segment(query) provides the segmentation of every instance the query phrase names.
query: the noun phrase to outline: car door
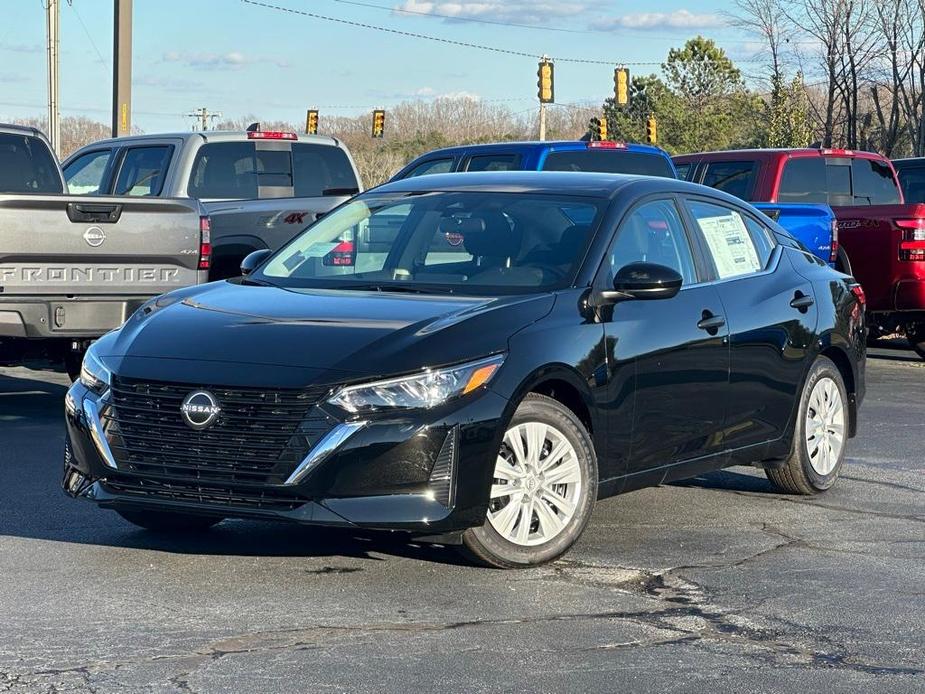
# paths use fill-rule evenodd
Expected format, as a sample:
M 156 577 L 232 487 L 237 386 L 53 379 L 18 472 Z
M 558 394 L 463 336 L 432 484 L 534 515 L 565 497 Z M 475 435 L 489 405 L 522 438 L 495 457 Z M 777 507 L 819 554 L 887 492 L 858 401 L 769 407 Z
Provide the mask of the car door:
M 631 425 L 621 415 L 608 422 L 611 444 L 617 446 L 628 444 L 627 487 L 661 481 L 672 464 L 699 458 L 722 457 L 729 356 L 723 309 L 715 286 L 701 281 L 704 272 L 699 250 L 685 226 L 675 197 L 650 198 L 637 205 L 623 218 L 605 260 L 600 284 L 611 286 L 615 272 L 631 262 L 647 262 L 670 266 L 681 274 L 684 285 L 674 298 L 655 300 L 629 300 L 616 303 L 605 317 L 605 330 L 611 368 L 634 368 L 635 372 L 635 406 Z M 611 393 L 612 401 L 617 402 L 621 393 Z M 622 378 L 611 382 L 621 384 Z
M 817 311 L 812 285 L 798 273 L 766 224 L 746 210 L 718 200 L 688 196 L 684 206 L 703 243 L 715 277 L 715 284 L 724 308 L 730 340 L 730 370 L 724 439 L 728 449 L 739 449 L 734 456 L 748 462 L 760 458 L 761 450 L 754 449 L 782 435 L 787 428 L 807 365 L 815 332 Z

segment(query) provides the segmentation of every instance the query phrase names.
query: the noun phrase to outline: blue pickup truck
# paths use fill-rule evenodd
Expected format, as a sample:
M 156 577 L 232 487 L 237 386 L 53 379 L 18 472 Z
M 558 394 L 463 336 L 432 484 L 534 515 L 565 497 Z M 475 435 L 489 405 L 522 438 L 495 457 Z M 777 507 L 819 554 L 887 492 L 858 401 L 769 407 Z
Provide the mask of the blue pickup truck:
M 391 181 L 423 175 L 457 172 L 525 170 L 544 171 L 585 171 L 645 175 L 679 178 L 673 160 L 664 150 L 651 145 L 606 141 L 536 141 L 465 145 L 431 151 L 413 160 L 394 175 Z M 827 204 L 789 203 L 783 204 L 751 203 L 788 231 L 812 253 L 828 264 L 833 260 L 833 230 L 835 226 L 835 215 Z

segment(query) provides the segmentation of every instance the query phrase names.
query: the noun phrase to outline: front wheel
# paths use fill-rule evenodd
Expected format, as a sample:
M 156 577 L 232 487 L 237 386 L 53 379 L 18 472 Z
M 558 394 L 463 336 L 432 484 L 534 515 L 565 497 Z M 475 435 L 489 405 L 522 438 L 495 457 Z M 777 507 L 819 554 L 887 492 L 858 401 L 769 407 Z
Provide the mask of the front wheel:
M 574 413 L 553 398 L 530 393 L 518 407 L 505 434 L 496 459 L 487 517 L 483 525 L 466 531 L 463 536 L 464 549 L 479 563 L 499 568 L 520 568 L 552 561 L 566 552 L 580 536 L 591 514 L 597 494 L 598 470 L 592 440 L 586 428 Z
M 146 511 L 122 509 L 116 511 L 122 518 L 139 527 L 156 532 L 167 533 L 201 532 L 224 520 L 219 517 L 164 511 Z
M 909 343 L 912 348 L 921 358 L 925 359 L 925 321 L 907 324 L 905 332 Z
M 817 494 L 830 488 L 836 481 L 844 462 L 849 423 L 847 392 L 841 375 L 834 363 L 821 355 L 812 366 L 803 387 L 790 456 L 782 467 L 766 469 L 766 474 L 772 483 L 783 492 L 805 495 Z

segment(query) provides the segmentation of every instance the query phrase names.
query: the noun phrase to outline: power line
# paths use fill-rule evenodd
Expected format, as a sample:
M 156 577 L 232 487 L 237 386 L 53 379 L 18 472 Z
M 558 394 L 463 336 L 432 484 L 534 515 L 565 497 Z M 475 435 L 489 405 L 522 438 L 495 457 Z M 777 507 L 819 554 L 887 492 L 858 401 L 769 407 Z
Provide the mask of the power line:
M 73 11 L 85 34 L 97 55 L 101 63 L 108 68 L 110 68 L 108 61 L 104 57 L 98 48 L 83 19 L 71 0 L 68 0 L 68 5 Z
M 255 0 L 241 0 L 242 3 L 286 13 L 308 17 L 355 27 L 369 29 L 402 36 L 432 41 L 445 44 L 482 50 L 497 53 L 537 59 L 543 58 L 542 54 L 532 53 L 454 40 L 348 20 L 281 6 Z M 621 61 L 574 58 L 551 56 L 550 59 L 555 61 L 586 64 L 652 66 L 660 66 L 662 61 Z

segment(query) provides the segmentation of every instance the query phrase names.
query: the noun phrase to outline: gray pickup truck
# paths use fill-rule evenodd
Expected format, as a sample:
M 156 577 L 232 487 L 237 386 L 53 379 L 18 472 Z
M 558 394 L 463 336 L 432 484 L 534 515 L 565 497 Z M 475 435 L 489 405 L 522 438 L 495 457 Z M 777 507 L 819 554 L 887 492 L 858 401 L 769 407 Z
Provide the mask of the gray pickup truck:
M 34 356 L 63 360 L 72 376 L 79 368 L 81 353 L 91 340 L 121 325 L 133 311 L 150 298 L 179 287 L 207 282 L 210 250 L 208 220 L 197 201 L 188 199 L 140 198 L 106 196 L 95 198 L 68 194 L 62 171 L 44 136 L 34 129 L 0 124 L 0 364 L 16 363 Z
M 276 249 L 329 210 L 360 191 L 361 185 L 356 168 L 344 144 L 334 138 L 274 131 L 261 131 L 256 123 L 245 132 L 215 131 L 123 137 L 96 142 L 73 153 L 63 164 L 64 175 L 71 193 L 93 196 L 110 194 L 149 197 L 189 198 L 200 201 L 211 222 L 212 250 L 211 281 L 239 275 L 240 260 L 255 250 Z

